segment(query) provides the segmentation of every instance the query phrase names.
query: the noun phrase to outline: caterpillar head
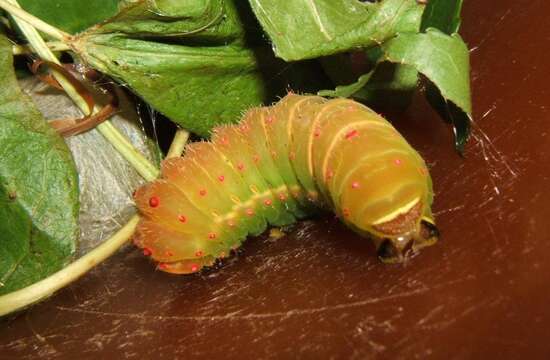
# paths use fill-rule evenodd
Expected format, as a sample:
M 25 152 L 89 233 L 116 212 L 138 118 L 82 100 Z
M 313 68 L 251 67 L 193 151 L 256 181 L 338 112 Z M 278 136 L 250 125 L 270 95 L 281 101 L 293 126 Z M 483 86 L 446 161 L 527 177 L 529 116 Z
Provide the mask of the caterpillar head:
M 439 232 L 431 216 L 424 214 L 424 210 L 421 201 L 419 201 L 405 212 L 399 213 L 391 219 L 388 219 L 373 226 L 375 241 L 379 258 L 384 262 L 389 263 L 395 263 L 402 262 L 410 253 L 414 253 L 421 248 L 434 244 L 438 240 Z

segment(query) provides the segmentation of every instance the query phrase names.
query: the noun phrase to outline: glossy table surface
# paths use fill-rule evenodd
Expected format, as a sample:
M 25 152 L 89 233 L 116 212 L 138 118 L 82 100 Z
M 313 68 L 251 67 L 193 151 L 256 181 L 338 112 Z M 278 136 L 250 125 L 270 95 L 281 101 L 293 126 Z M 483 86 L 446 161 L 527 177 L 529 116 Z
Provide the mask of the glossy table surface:
M 304 222 L 278 241 L 265 236 L 247 241 L 242 251 L 217 270 L 183 278 L 156 272 L 141 254 L 129 246 L 71 286 L 41 304 L 0 323 L 0 359 L 55 358 L 153 358 L 157 359 L 234 358 L 284 359 L 289 358 L 441 358 L 448 359 L 493 358 L 550 358 L 550 191 L 550 92 L 547 85 L 550 74 L 550 32 L 547 27 L 550 2 L 543 0 L 466 1 L 462 33 L 471 48 L 474 103 L 476 125 L 464 159 L 453 152 L 451 131 L 420 97 L 406 113 L 391 118 L 430 163 L 436 189 L 435 212 L 443 236 L 440 242 L 402 265 L 384 265 L 377 260 L 372 246 L 330 218 Z

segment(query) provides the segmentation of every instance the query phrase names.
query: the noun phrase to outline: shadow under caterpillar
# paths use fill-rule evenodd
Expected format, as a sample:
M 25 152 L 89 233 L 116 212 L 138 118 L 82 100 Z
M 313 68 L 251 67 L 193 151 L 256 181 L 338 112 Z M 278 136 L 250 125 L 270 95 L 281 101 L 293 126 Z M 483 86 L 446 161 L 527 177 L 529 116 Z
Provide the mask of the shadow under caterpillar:
M 161 178 L 139 188 L 134 195 L 141 217 L 133 242 L 157 262 L 160 270 L 179 274 L 192 273 L 213 264 L 216 259 L 226 257 L 250 235 L 259 235 L 269 226 L 284 226 L 324 210 L 333 211 L 351 229 L 373 240 L 383 261 L 393 262 L 402 261 L 408 252 L 433 244 L 439 236 L 431 211 L 433 195 L 431 180 L 425 162 L 389 122 L 367 107 L 348 99 L 327 100 L 321 97 L 289 94 L 273 106 L 249 109 L 239 124 L 221 126 L 214 129 L 211 141 L 189 144 L 183 157 L 163 161 Z

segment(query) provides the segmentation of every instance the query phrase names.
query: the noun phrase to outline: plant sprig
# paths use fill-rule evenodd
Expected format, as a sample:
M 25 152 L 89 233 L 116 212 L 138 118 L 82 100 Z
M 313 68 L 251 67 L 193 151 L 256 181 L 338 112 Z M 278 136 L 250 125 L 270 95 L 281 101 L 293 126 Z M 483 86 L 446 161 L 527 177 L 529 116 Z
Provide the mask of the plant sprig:
M 38 31 L 42 31 L 66 44 L 70 43 L 71 35 L 64 32 L 46 23 L 23 10 L 19 6 L 16 0 L 0 0 L 0 7 L 10 13 L 36 53 L 44 60 L 60 64 L 58 59 L 42 38 Z M 142 177 L 148 181 L 155 179 L 159 174 L 159 170 L 136 149 L 129 140 L 114 127 L 111 122 L 105 121 L 97 126 L 97 129 L 136 170 Z M 100 111 L 100 108 L 96 106 L 90 114 L 87 103 L 69 81 L 60 73 L 52 69 L 52 74 L 69 96 L 85 115 L 92 115 Z

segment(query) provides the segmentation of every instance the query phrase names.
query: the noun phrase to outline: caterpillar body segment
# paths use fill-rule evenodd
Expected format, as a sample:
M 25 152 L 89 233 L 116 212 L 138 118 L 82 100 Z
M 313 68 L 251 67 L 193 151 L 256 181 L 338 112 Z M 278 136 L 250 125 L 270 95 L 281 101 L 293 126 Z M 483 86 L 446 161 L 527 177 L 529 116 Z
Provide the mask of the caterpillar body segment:
M 160 270 L 181 274 L 195 272 L 228 255 L 250 235 L 261 234 L 269 225 L 282 226 L 324 210 L 334 211 L 349 228 L 374 240 L 381 258 L 385 261 L 401 261 L 409 250 L 416 250 L 435 242 L 438 235 L 430 209 L 433 196 L 431 180 L 424 161 L 389 122 L 365 106 L 347 99 L 327 100 L 321 97 L 289 94 L 273 106 L 249 109 L 239 124 L 233 126 L 225 125 L 214 129 L 211 142 L 200 142 L 189 145 L 183 157 L 163 162 L 161 178 L 137 190 L 135 196 L 137 206 L 142 216 L 133 242 L 156 261 Z

